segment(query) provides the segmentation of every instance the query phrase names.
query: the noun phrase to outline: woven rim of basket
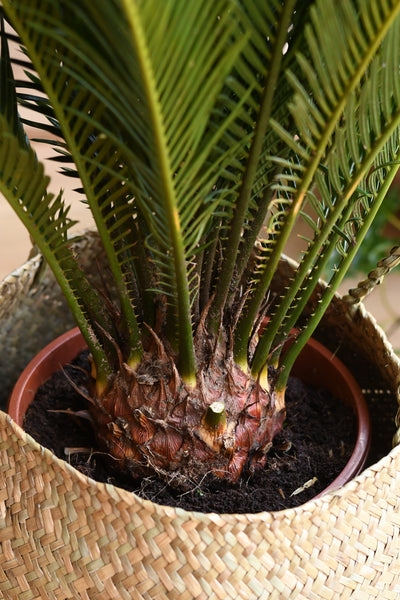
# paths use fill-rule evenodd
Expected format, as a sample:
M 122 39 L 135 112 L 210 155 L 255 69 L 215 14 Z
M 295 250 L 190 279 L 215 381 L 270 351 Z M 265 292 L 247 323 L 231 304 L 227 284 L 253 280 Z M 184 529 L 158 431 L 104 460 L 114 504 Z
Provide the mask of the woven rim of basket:
M 130 508 L 135 512 L 143 510 L 173 518 L 212 521 L 221 526 L 237 522 L 250 523 L 261 521 L 265 524 L 279 523 L 279 521 L 304 523 L 304 515 L 316 515 L 327 510 L 331 510 L 338 515 L 351 504 L 356 504 L 358 511 L 362 512 L 364 503 L 370 504 L 385 496 L 382 488 L 391 487 L 398 474 L 400 465 L 400 446 L 396 447 L 386 456 L 377 463 L 368 468 L 340 489 L 326 494 L 316 499 L 312 499 L 302 505 L 276 512 L 269 512 L 234 514 L 199 513 L 157 504 L 139 497 L 135 494 L 113 485 L 98 482 L 80 472 L 66 462 L 58 458 L 49 450 L 39 444 L 19 427 L 6 413 L 0 411 L 0 450 L 4 451 L 5 444 L 9 447 L 11 456 L 19 455 L 12 467 L 13 461 L 8 459 L 7 480 L 12 481 L 13 476 L 25 472 L 25 469 L 42 469 L 44 480 L 46 472 L 52 478 L 57 472 L 65 482 L 71 481 L 71 487 L 66 482 L 66 494 L 70 488 L 76 493 L 80 490 L 88 492 L 91 498 L 95 496 L 101 501 L 106 499 L 107 503 L 118 506 L 120 511 L 123 504 L 126 510 Z M 38 491 L 43 489 L 43 479 L 36 477 L 35 482 Z
M 7 443 L 11 444 L 7 477 L 12 478 L 11 463 L 29 468 L 29 465 L 41 466 L 44 472 L 48 470 L 61 473 L 66 479 L 70 479 L 78 488 L 90 490 L 91 495 L 96 495 L 100 498 L 108 497 L 113 503 L 122 503 L 128 507 L 140 506 L 151 511 L 171 515 L 194 515 L 200 519 L 209 519 L 211 514 L 192 513 L 188 511 L 162 506 L 141 498 L 132 493 L 108 484 L 99 483 L 87 477 L 43 447 L 30 437 L 5 414 L 0 411 L 0 422 L 3 451 L 7 452 Z M 370 467 L 338 491 L 328 493 L 318 499 L 310 501 L 298 507 L 273 513 L 266 512 L 253 514 L 233 515 L 217 515 L 221 523 L 232 523 L 236 520 L 250 522 L 258 521 L 269 522 L 280 520 L 292 520 L 302 519 L 304 514 L 327 509 L 327 505 L 339 507 L 346 511 L 346 504 L 357 495 L 360 510 L 362 505 L 361 498 L 369 499 L 382 486 L 391 485 L 391 478 L 395 476 L 400 464 L 400 448 L 397 447 L 375 465 Z M 386 384 L 389 380 L 393 391 L 398 397 L 400 361 L 393 351 L 384 333 L 375 320 L 361 305 L 352 308 L 344 304 L 338 295 L 330 308 L 332 319 L 344 328 L 358 328 L 363 331 L 366 338 L 375 337 L 375 346 L 382 348 L 381 370 L 384 374 L 388 374 Z M 21 291 L 25 292 L 31 288 L 41 265 L 41 258 L 35 257 L 5 279 L 0 288 L 3 314 L 12 311 Z M 86 259 L 90 260 L 90 252 L 98 253 L 98 237 L 92 232 L 86 232 L 87 238 L 78 240 L 77 245 L 83 245 L 84 251 L 79 254 L 88 254 Z M 282 264 L 282 275 L 283 279 L 297 267 L 293 261 L 285 259 Z M 14 461 L 14 453 L 20 453 L 18 459 Z M 40 487 L 43 482 L 37 482 Z M 336 313 L 340 314 L 339 320 Z

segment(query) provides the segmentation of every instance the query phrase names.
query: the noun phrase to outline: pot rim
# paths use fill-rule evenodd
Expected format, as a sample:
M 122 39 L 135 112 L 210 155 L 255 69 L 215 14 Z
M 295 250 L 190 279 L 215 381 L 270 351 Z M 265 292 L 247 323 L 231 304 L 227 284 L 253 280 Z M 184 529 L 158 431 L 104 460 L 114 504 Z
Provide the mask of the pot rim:
M 340 388 L 343 381 L 348 387 L 348 392 L 352 396 L 354 403 L 352 407 L 355 413 L 357 420 L 357 432 L 356 439 L 353 451 L 343 470 L 339 474 L 328 486 L 312 499 L 318 498 L 324 495 L 328 492 L 334 491 L 340 488 L 355 477 L 362 471 L 367 459 L 371 444 L 371 420 L 367 404 L 365 398 L 359 385 L 352 374 L 343 362 L 333 353 L 327 347 L 311 337 L 307 344 L 314 350 L 320 354 L 329 366 L 340 375 L 341 381 L 336 380 L 336 389 Z M 294 367 L 293 374 L 297 374 L 301 362 L 301 354 Z M 333 392 L 334 397 L 338 397 L 341 394 Z M 322 381 L 319 381 L 318 385 L 324 386 Z M 343 398 L 339 398 L 343 401 L 346 402 Z
M 315 380 L 315 373 L 322 366 L 318 363 L 327 365 L 330 375 L 336 372 L 335 387 L 338 392 L 333 391 L 326 384 L 326 376 L 322 375 L 321 381 L 313 384 L 327 387 L 335 397 L 343 393 L 345 397 L 339 399 L 352 405 L 357 419 L 357 434 L 354 449 L 344 468 L 334 480 L 323 490 L 312 498 L 312 501 L 328 493 L 337 490 L 358 475 L 364 467 L 369 451 L 371 443 L 371 423 L 367 404 L 360 387 L 349 370 L 340 359 L 318 341 L 312 338 L 307 343 L 307 348 L 312 353 L 314 364 L 313 369 L 304 368 L 306 361 L 302 353 L 295 363 L 292 373 L 298 376 L 308 383 Z M 23 428 L 24 415 L 29 405 L 33 400 L 37 390 L 48 378 L 65 364 L 71 361 L 82 351 L 88 348 L 78 326 L 56 338 L 48 344 L 28 363 L 15 384 L 8 403 L 8 413 L 17 425 Z M 34 382 L 39 371 L 39 378 Z M 304 372 L 309 373 L 304 377 Z

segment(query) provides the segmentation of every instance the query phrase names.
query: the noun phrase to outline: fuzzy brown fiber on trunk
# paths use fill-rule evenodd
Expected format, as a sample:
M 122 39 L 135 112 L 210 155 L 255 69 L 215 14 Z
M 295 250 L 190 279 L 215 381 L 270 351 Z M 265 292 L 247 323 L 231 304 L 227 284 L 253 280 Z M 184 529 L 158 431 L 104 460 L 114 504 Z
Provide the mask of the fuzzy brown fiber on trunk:
M 90 408 L 102 448 L 118 460 L 118 467 L 137 475 L 155 472 L 169 482 L 174 481 L 181 486 L 187 481 L 197 481 L 207 473 L 211 472 L 230 481 L 237 481 L 245 465 L 251 469 L 264 466 L 267 454 L 276 433 L 281 429 L 285 415 L 284 406 L 278 403 L 276 394 L 264 389 L 235 363 L 226 344 L 221 343 L 212 348 L 197 337 L 198 370 L 196 387 L 189 386 L 181 379 L 175 364 L 175 358 L 167 343 L 152 332 L 152 341 L 137 370 L 123 363 L 103 396 L 95 397 L 95 381 L 90 392 L 95 401 Z M 224 405 L 224 423 L 214 427 L 206 422 L 207 409 L 216 401 Z

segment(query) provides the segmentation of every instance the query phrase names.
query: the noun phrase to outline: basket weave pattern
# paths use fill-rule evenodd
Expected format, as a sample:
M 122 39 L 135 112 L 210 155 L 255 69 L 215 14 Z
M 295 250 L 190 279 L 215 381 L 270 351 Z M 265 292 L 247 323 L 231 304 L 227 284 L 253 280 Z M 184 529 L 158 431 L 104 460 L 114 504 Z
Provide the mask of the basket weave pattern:
M 399 468 L 400 452 L 396 450 L 339 491 L 297 508 L 277 513 L 262 513 L 254 515 L 202 515 L 160 506 L 137 498 L 124 490 L 91 481 L 38 445 L 3 414 L 0 419 L 1 430 L 0 513 L 0 591 L 3 598 L 31 600 L 50 598 L 108 599 L 198 599 L 255 598 L 272 600 L 295 598 L 304 599 L 373 598 L 397 600 L 400 591 L 400 481 L 396 474 Z
M 372 599 L 397 600 L 400 595 L 400 461 L 400 448 L 396 448 L 343 488 L 297 508 L 275 513 L 232 515 L 199 514 L 157 505 L 113 486 L 94 482 L 42 447 L 15 425 L 5 413 L 0 413 L 0 596 L 8 600 L 112 600 L 206 600 L 210 599 L 285 600 L 357 600 Z M 350 356 L 354 359 L 369 401 L 378 403 L 380 411 L 396 408 L 399 365 L 382 333 L 362 307 L 351 310 L 338 298 L 317 334 L 330 346 L 336 346 L 343 360 Z M 283 285 L 293 266 L 284 262 L 280 276 Z M 45 283 L 49 299 L 57 294 L 52 285 Z M 85 252 L 89 257 L 95 244 L 90 238 Z M 353 333 L 351 341 L 344 343 L 342 334 Z M 19 297 L 16 304 L 27 302 Z

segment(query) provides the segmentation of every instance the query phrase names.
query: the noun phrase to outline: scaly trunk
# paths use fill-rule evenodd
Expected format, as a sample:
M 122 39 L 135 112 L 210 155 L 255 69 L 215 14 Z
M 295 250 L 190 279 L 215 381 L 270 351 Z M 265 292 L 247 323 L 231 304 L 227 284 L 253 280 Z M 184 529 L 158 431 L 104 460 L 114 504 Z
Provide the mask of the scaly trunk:
M 98 437 L 104 449 L 118 460 L 118 468 L 131 472 L 133 476 L 154 473 L 179 485 L 197 481 L 208 472 L 235 482 L 245 466 L 251 470 L 258 465 L 263 466 L 274 436 L 282 427 L 285 411 L 282 399 L 272 392 L 263 390 L 257 382 L 242 371 L 234 362 L 223 342 L 211 349 L 206 335 L 196 337 L 196 352 L 199 365 L 196 388 L 189 387 L 181 379 L 176 368 L 173 354 L 166 342 L 161 341 L 153 331 L 152 340 L 138 369 L 132 370 L 127 364 L 121 364 L 119 371 L 103 397 L 96 398 L 92 410 Z

